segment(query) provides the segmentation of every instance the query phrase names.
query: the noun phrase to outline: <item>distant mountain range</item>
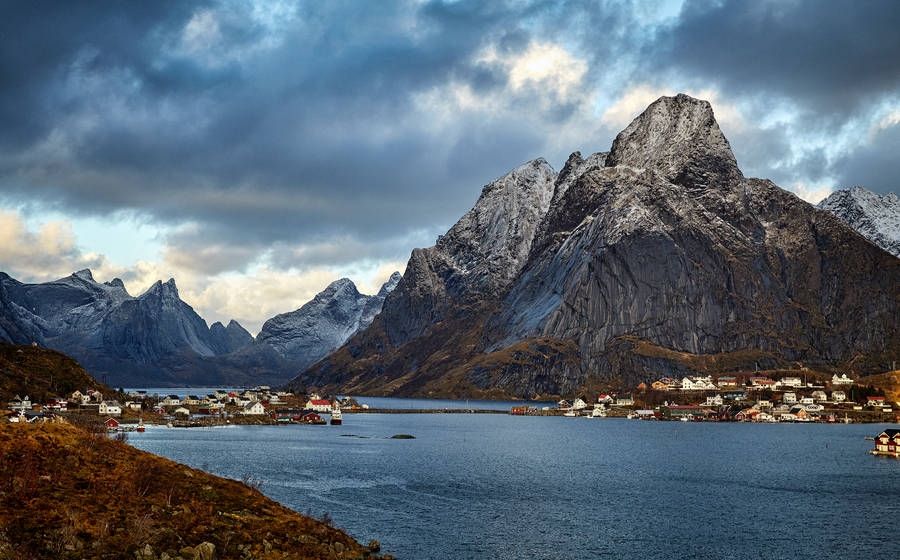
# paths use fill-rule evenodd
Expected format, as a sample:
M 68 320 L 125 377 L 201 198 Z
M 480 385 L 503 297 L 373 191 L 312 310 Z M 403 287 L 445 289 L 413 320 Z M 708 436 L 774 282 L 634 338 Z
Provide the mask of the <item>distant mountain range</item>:
M 829 211 L 869 240 L 895 256 L 900 257 L 900 199 L 893 193 L 882 196 L 857 186 L 851 189 L 835 191 L 818 204 L 818 208 Z
M 367 327 L 399 279 L 398 273 L 374 296 L 361 295 L 348 278 L 336 281 L 299 310 L 270 319 L 256 340 L 236 321 L 230 321 L 227 327 L 217 322 L 210 327 L 188 304 L 181 300 L 174 280 L 156 283 L 138 297 L 130 296 L 119 278 L 99 284 L 86 269 L 56 281 L 32 284 L 22 283 L 0 272 L 0 341 L 22 344 L 36 343 L 72 355 L 95 376 L 111 384 L 132 386 L 277 384 L 286 380 L 338 347 L 357 330 Z
M 631 385 L 661 376 L 783 366 L 842 367 L 861 373 L 884 371 L 900 354 L 900 260 L 872 244 L 830 213 L 821 211 L 767 180 L 744 178 L 707 102 L 680 95 L 658 99 L 617 136 L 610 150 L 584 158 L 576 151 L 558 174 L 543 158 L 528 162 L 484 187 L 479 202 L 432 247 L 413 251 L 402 278 L 371 325 L 290 383 L 295 388 L 318 388 L 339 393 L 426 396 L 534 397 L 577 394 L 610 385 Z

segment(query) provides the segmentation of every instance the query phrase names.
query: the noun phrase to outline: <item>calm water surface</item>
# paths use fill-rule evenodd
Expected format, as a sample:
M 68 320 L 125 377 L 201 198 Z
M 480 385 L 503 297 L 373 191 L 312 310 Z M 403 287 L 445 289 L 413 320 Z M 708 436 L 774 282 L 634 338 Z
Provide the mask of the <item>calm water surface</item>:
M 404 559 L 747 558 L 890 558 L 900 545 L 900 461 L 875 458 L 867 454 L 873 442 L 863 440 L 886 427 L 871 425 L 773 425 L 655 422 L 630 420 L 450 414 L 345 414 L 343 426 L 247 426 L 210 429 L 155 429 L 129 435 L 132 445 L 235 480 L 247 474 L 263 480 L 262 492 L 291 508 L 319 516 L 325 512 L 361 543 L 377 538 L 385 551 Z M 417 436 L 414 440 L 386 439 L 401 432 Z

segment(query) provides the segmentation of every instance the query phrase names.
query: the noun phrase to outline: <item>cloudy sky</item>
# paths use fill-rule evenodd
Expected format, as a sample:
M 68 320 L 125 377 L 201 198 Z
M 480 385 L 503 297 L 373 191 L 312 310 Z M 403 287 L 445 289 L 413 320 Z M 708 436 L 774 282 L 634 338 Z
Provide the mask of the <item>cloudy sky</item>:
M 102 282 L 118 275 L 135 295 L 158 279 L 176 278 L 182 297 L 210 322 L 235 318 L 255 334 L 265 317 L 297 308 L 331 281 L 346 275 L 371 294 L 393 270 L 402 270 L 412 248 L 428 246 L 474 203 L 483 185 L 521 163 L 543 155 L 558 169 L 572 151 L 607 151 L 616 133 L 658 96 L 682 91 L 711 101 L 745 175 L 767 177 L 814 203 L 835 189 L 859 184 L 879 193 L 896 192 L 900 138 L 900 2 L 803 0 L 606 2 L 250 1 L 96 2 L 8 2 L 0 19 L 0 269 L 23 281 L 44 281 L 88 266 Z

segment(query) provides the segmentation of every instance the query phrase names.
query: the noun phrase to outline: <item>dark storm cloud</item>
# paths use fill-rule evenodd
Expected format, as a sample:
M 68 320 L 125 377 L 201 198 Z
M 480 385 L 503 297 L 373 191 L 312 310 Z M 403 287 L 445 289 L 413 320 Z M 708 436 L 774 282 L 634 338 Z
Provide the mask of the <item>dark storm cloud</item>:
M 819 125 L 839 124 L 847 116 L 888 95 L 895 95 L 900 84 L 900 3 L 892 1 L 846 1 L 823 2 L 819 0 L 761 1 L 726 0 L 714 2 L 687 2 L 676 22 L 661 31 L 647 60 L 658 70 L 668 71 L 673 68 L 709 83 L 719 84 L 729 95 L 742 97 L 757 96 L 770 102 L 781 98 L 816 112 Z
M 299 17 L 286 29 L 253 23 L 224 8 L 213 11 L 214 33 L 200 25 L 202 53 L 184 48 L 184 27 L 207 7 L 177 2 L 141 4 L 137 9 L 119 3 L 36 10 L 26 3 L 9 10 L 1 37 L 5 102 L 0 142 L 11 150 L 0 158 L 1 188 L 8 198 L 93 215 L 129 208 L 175 224 L 188 220 L 205 223 L 209 235 L 256 244 L 274 241 L 302 241 L 302 236 L 327 232 L 396 237 L 398 229 L 421 229 L 450 223 L 476 199 L 480 185 L 536 153 L 540 131 L 492 117 L 478 119 L 470 130 L 441 134 L 430 121 L 432 114 L 415 112 L 414 96 L 451 81 L 467 84 L 480 96 L 505 87 L 507 77 L 495 68 L 473 63 L 473 55 L 492 41 L 511 53 L 526 48 L 532 34 L 518 25 L 527 14 L 499 4 L 471 2 L 416 5 L 401 3 L 307 3 L 299 6 Z M 559 111 L 545 116 L 547 122 L 561 118 Z M 522 99 L 523 111 L 536 112 Z
M 641 25 L 642 10 L 616 2 L 307 2 L 298 4 L 295 17 L 254 18 L 250 3 L 131 2 L 16 3 L 4 6 L 0 36 L 0 201 L 92 215 L 113 215 L 121 209 L 167 225 L 196 224 L 169 236 L 182 252 L 221 245 L 209 259 L 210 272 L 240 268 L 257 253 L 276 247 L 297 263 L 316 264 L 341 252 L 328 239 L 344 239 L 348 256 L 405 257 L 413 245 L 428 244 L 473 204 L 482 185 L 524 161 L 543 155 L 558 165 L 572 149 L 607 149 L 609 139 L 586 138 L 558 153 L 548 153 L 547 135 L 592 117 L 546 87 L 525 85 L 513 92 L 503 67 L 476 60 L 488 45 L 504 58 L 522 54 L 536 40 L 582 47 L 578 55 L 590 63 L 582 89 L 613 83 L 617 88 L 667 75 L 687 76 L 699 85 L 715 85 L 764 114 L 769 94 L 792 103 L 811 125 L 827 128 L 844 122 L 866 104 L 897 92 L 900 3 L 857 3 L 822 7 L 818 2 L 768 3 L 689 3 L 678 18 L 650 31 Z M 790 127 L 776 124 L 741 132 L 731 138 L 742 164 L 788 180 L 801 171 L 812 177 L 823 164 L 815 153 L 796 158 L 796 169 L 765 165 L 790 153 Z M 501 107 L 439 114 L 453 84 L 484 100 L 499 95 Z M 305 242 L 314 248 L 296 253 L 288 248 Z
M 880 194 L 885 195 L 892 192 L 900 196 L 900 165 L 898 165 L 898 154 L 900 154 L 900 125 L 895 124 L 874 135 L 869 142 L 840 158 L 835 163 L 833 168 L 837 171 L 841 188 L 848 188 L 852 186 L 859 185 Z

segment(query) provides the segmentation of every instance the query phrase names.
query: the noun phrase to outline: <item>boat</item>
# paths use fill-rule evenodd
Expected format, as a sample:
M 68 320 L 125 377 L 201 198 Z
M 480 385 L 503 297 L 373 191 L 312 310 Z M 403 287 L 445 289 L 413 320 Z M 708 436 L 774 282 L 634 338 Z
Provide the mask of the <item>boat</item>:
M 145 427 L 142 418 L 140 418 L 137 426 L 136 429 L 137 432 L 145 432 Z
M 566 411 L 563 416 L 568 417 L 576 417 L 577 415 L 575 411 L 571 409 L 570 409 Z
M 342 425 L 342 414 L 340 408 L 336 407 L 332 411 L 330 419 L 330 425 Z

